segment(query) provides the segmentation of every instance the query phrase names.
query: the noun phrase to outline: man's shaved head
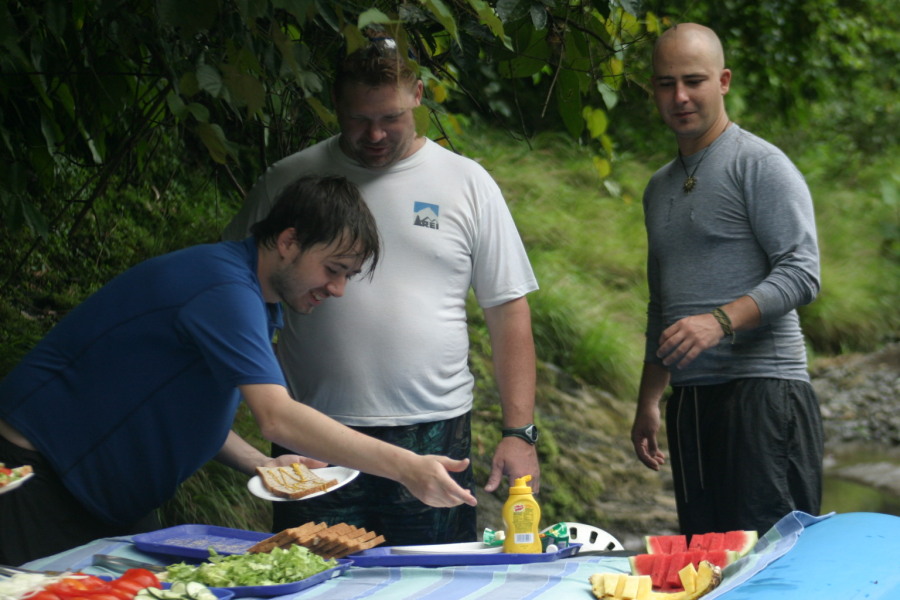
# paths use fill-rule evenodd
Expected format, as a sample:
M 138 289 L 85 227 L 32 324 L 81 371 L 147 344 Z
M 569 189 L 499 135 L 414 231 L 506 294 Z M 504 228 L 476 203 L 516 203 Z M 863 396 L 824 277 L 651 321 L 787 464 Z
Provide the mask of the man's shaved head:
M 724 51 L 720 39 L 713 30 L 705 26 L 694 23 L 683 23 L 675 26 L 665 31 L 658 39 L 654 47 L 653 57 L 654 71 L 656 70 L 657 63 L 665 54 L 666 49 L 669 44 L 678 43 L 690 47 L 694 47 L 700 52 L 706 55 L 715 67 L 721 70 L 725 68 Z

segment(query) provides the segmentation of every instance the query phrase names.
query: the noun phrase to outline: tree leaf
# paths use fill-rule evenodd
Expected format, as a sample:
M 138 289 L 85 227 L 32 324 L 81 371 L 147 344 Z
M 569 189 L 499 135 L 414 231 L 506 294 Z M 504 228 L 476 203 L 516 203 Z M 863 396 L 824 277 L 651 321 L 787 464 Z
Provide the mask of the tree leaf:
M 572 71 L 563 69 L 559 72 L 559 76 L 556 81 L 555 93 L 558 111 L 569 133 L 576 138 L 580 137 L 585 124 L 581 109 L 581 96 L 578 76 Z
M 261 110 L 265 101 L 265 89 L 262 83 L 249 73 L 242 72 L 233 65 L 226 64 L 221 66 L 225 77 L 223 83 L 229 89 L 231 97 L 235 99 L 236 106 L 246 107 L 248 115 L 255 115 Z
M 214 161 L 223 164 L 227 163 L 228 155 L 236 155 L 232 144 L 227 140 L 223 131 L 220 126 L 213 124 L 205 123 L 201 123 L 194 129 L 208 150 L 211 157 Z
M 166 97 L 166 102 L 170 111 L 179 121 L 184 119 L 190 114 L 184 102 L 178 94 L 171 90 Z
M 468 0 L 469 4 L 476 12 L 480 23 L 488 27 L 495 37 L 501 40 L 507 49 L 512 50 L 512 44 L 510 39 L 506 34 L 501 20 L 493 7 L 483 0 Z
M 610 161 L 606 159 L 599 156 L 594 155 L 592 158 L 592 162 L 597 172 L 601 178 L 607 178 L 611 173 L 612 169 Z
M 196 70 L 196 77 L 199 88 L 215 98 L 219 98 L 224 90 L 224 84 L 218 70 L 212 66 L 207 64 L 200 64 Z
M 604 81 L 599 80 L 596 85 L 597 89 L 601 96 L 608 110 L 612 110 L 617 105 L 619 97 L 617 92 Z
M 386 24 L 396 22 L 389 17 L 384 13 L 376 8 L 370 8 L 359 15 L 357 26 L 359 30 L 363 30 L 371 24 Z
M 457 43 L 459 43 L 459 36 L 457 24 L 452 13 L 447 6 L 442 0 L 421 0 L 425 7 L 446 30 Z
M 582 113 L 589 132 L 592 138 L 596 139 L 606 132 L 608 125 L 608 119 L 606 113 L 602 109 L 585 106 Z

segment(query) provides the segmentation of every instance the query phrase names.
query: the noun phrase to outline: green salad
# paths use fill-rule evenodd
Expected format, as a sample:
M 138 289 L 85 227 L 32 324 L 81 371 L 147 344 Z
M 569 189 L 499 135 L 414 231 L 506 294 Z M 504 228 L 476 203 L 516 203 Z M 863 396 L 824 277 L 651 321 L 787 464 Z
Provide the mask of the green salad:
M 298 581 L 334 567 L 338 564 L 334 559 L 326 560 L 302 546 L 294 545 L 288 549 L 276 548 L 268 553 L 258 553 L 227 555 L 221 555 L 211 548 L 209 562 L 196 565 L 181 563 L 168 566 L 165 580 L 172 583 L 179 582 L 198 582 L 210 587 L 250 587 L 285 584 Z

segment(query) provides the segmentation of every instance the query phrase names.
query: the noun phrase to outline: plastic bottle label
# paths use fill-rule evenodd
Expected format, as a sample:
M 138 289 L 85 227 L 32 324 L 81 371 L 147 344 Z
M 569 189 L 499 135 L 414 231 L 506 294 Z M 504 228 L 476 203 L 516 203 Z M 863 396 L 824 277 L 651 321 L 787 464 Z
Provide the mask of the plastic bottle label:
M 534 537 L 532 533 L 517 533 L 514 537 L 514 542 L 517 544 L 530 544 L 534 541 Z

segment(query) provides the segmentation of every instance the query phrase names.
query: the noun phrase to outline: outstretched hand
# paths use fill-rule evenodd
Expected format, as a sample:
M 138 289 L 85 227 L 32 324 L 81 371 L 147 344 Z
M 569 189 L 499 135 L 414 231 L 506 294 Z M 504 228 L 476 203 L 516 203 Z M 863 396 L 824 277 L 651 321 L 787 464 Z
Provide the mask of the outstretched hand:
M 448 472 L 462 472 L 469 466 L 469 459 L 456 460 L 445 456 L 427 455 L 423 456 L 414 455 L 410 468 L 404 471 L 400 483 L 422 502 L 430 506 L 440 508 L 457 506 L 464 503 L 474 507 L 478 502 L 470 491 L 462 487 L 451 478 Z

